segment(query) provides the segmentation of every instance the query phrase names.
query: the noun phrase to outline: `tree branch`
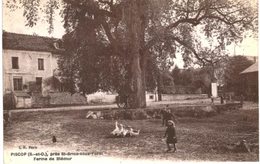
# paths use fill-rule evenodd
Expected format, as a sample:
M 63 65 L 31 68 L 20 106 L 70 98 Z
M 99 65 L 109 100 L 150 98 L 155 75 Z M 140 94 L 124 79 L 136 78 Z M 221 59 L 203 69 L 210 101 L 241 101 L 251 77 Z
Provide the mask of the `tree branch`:
M 246 17 L 244 17 L 241 19 L 231 22 L 230 23 L 227 19 L 226 21 L 225 19 L 218 16 L 210 15 L 206 16 L 203 16 L 202 20 L 204 18 L 215 19 L 225 23 L 225 24 L 229 25 L 233 25 L 237 23 L 239 23 L 245 20 L 243 19 Z
M 203 64 L 204 65 L 207 63 L 205 62 L 211 63 L 211 61 L 207 59 L 200 57 L 200 56 L 193 47 L 189 46 L 186 42 L 176 37 L 170 37 L 170 39 L 176 41 L 177 42 L 191 51 L 199 61 L 201 61 Z
M 101 23 L 104 30 L 109 40 L 112 45 L 117 45 L 117 42 L 115 38 L 113 37 L 108 24 L 105 20 L 102 20 L 102 23 Z
M 115 54 L 116 55 L 121 55 L 123 54 L 123 50 L 121 49 L 119 44 L 118 42 L 113 36 L 109 27 L 108 23 L 103 19 L 101 25 L 102 23 L 102 26 L 106 34 L 106 36 L 107 36 L 111 46 L 115 51 L 114 50 Z
M 102 0 L 98 0 L 98 2 L 109 5 L 111 8 L 110 4 L 111 6 L 111 2 L 109 1 Z

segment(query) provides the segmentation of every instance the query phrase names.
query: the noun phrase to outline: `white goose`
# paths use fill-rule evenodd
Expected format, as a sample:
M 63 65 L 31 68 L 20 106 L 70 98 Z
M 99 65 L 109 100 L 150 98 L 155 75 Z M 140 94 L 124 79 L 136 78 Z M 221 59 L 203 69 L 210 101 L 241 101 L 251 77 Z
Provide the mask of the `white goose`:
M 115 129 L 110 133 L 113 135 L 119 135 L 120 134 L 120 130 L 118 126 L 118 122 L 116 120 L 115 125 Z
M 133 130 L 133 128 L 130 128 L 129 135 L 132 136 L 138 136 L 140 132 L 140 130 Z
M 129 132 L 129 130 L 125 128 L 124 129 L 124 125 L 122 126 L 123 128 L 122 134 L 124 138 Z
M 123 136 L 124 129 L 122 124 L 119 124 L 120 128 L 118 136 Z

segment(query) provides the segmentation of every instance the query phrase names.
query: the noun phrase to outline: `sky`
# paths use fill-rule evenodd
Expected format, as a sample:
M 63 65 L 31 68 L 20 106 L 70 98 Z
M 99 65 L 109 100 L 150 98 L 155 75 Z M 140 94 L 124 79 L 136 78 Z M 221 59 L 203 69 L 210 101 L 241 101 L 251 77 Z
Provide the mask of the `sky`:
M 63 27 L 62 20 L 58 13 L 55 15 L 54 26 L 54 30 L 52 34 L 48 34 L 48 23 L 43 19 L 38 22 L 36 26 L 32 27 L 29 27 L 25 26 L 25 19 L 23 16 L 23 10 L 19 9 L 18 9 L 12 12 L 11 13 L 9 9 L 6 9 L 3 5 L 3 30 L 10 32 L 25 34 L 36 34 L 40 36 L 45 36 L 50 37 L 61 38 L 65 31 Z M 258 42 L 256 38 L 245 38 L 241 44 L 237 44 L 237 45 L 233 44 L 227 48 L 229 55 L 235 55 L 254 56 L 258 56 Z M 180 54 L 177 54 L 175 59 L 174 60 L 176 64 L 177 64 L 179 68 L 183 68 L 184 63 Z M 45 16 L 43 15 L 40 17 L 42 18 Z
M 48 31 L 48 23 L 44 19 L 44 15 L 40 16 L 42 19 L 38 22 L 37 22 L 36 26 L 32 27 L 25 26 L 26 19 L 27 18 L 23 17 L 23 11 L 22 9 L 18 9 L 14 11 L 11 11 L 3 6 L 3 30 L 10 32 L 25 34 L 36 34 L 40 36 L 45 36 L 50 37 L 61 38 L 65 31 L 63 27 L 62 20 L 62 19 L 57 12 L 55 15 L 54 22 L 54 30 L 52 34 L 49 34 Z

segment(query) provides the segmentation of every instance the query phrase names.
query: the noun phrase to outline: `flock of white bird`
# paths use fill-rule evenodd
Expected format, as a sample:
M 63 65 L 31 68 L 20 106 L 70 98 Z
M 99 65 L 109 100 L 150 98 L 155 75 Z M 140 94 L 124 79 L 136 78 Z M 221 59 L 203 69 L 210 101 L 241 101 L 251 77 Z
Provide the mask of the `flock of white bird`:
M 123 124 L 119 124 L 119 125 L 118 127 L 118 123 L 116 120 L 115 124 L 115 128 L 111 133 L 113 136 L 118 137 L 127 137 L 138 136 L 140 132 L 140 130 L 134 130 L 132 127 L 128 126 L 124 126 Z

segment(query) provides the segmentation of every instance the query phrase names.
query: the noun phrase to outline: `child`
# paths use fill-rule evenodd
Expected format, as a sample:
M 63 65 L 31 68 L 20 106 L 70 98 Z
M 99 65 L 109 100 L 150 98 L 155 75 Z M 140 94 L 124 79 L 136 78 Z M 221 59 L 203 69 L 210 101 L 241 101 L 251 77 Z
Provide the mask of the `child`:
M 176 132 L 175 128 L 175 124 L 172 120 L 168 120 L 167 128 L 165 133 L 164 137 L 167 137 L 166 141 L 167 147 L 168 148 L 167 152 L 171 151 L 170 143 L 171 145 L 172 143 L 174 148 L 174 152 L 176 151 L 176 147 L 175 145 L 177 142 Z

